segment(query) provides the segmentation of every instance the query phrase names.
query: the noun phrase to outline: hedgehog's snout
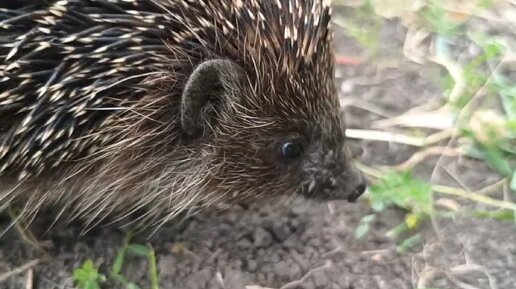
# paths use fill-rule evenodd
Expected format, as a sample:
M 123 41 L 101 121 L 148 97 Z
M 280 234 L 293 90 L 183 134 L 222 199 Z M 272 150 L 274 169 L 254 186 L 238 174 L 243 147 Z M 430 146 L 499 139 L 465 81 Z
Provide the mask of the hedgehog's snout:
M 362 172 L 350 162 L 345 167 L 344 174 L 342 180 L 345 184 L 339 189 L 343 190 L 347 200 L 351 202 L 355 202 L 360 196 L 364 194 L 367 189 L 367 183 L 365 178 Z
M 364 179 L 362 175 L 361 178 L 361 180 L 355 188 L 348 197 L 347 200 L 351 202 L 355 202 L 358 198 L 364 194 L 367 188 L 367 184 Z
M 329 151 L 324 154 L 324 156 L 313 159 L 307 170 L 308 176 L 301 189 L 301 195 L 311 199 L 328 200 L 346 200 L 350 202 L 355 202 L 360 196 L 364 194 L 367 188 L 367 184 L 363 175 L 357 168 L 348 161 L 346 155 L 336 154 Z

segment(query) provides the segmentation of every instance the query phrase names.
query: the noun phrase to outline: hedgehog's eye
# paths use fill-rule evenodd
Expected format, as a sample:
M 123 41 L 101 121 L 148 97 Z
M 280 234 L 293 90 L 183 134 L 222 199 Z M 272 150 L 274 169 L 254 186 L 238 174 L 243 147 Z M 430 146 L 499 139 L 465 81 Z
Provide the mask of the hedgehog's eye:
M 281 150 L 283 157 L 290 159 L 298 158 L 303 152 L 303 146 L 300 142 L 290 141 L 283 144 Z

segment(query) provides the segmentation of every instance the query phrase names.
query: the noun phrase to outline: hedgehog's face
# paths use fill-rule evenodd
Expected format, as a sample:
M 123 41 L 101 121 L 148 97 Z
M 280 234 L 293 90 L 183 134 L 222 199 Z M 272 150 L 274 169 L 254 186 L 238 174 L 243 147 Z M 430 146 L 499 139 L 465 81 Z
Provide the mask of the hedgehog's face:
M 251 85 L 245 85 L 246 81 L 238 77 L 238 67 L 228 61 L 216 60 L 205 62 L 195 69 L 184 91 L 182 105 L 182 127 L 187 133 L 192 134 L 199 129 L 210 130 L 209 146 L 214 149 L 210 157 L 214 159 L 218 169 L 209 170 L 212 174 L 211 188 L 239 200 L 260 195 L 277 195 L 298 193 L 306 197 L 325 200 L 338 199 L 356 200 L 365 190 L 364 179 L 351 164 L 349 156 L 345 151 L 342 121 L 334 106 L 326 108 L 331 110 L 327 118 L 322 117 L 317 121 L 293 115 L 289 117 L 282 113 L 275 113 L 275 107 L 263 108 L 247 99 L 250 94 L 255 93 Z M 215 95 L 219 101 L 214 105 L 200 105 Z M 238 82 L 235 86 L 228 84 L 228 78 Z M 207 125 L 206 119 L 216 120 Z
M 255 139 L 263 138 L 263 135 L 277 135 L 273 138 L 265 138 L 260 146 L 255 146 L 254 154 L 258 158 L 250 158 L 255 167 L 265 164 L 264 171 L 267 177 L 262 179 L 260 184 L 254 184 L 258 186 L 266 184 L 269 190 L 277 189 L 279 194 L 284 193 L 294 192 L 311 199 L 328 200 L 345 199 L 353 202 L 364 193 L 366 186 L 362 176 L 351 163 L 350 156 L 344 148 L 342 130 L 335 129 L 333 135 L 325 136 L 320 133 L 300 128 L 289 132 L 275 133 L 274 128 L 269 132 L 265 126 L 261 132 L 256 134 Z M 318 124 L 308 123 L 308 127 L 318 128 Z M 252 165 L 248 170 L 252 170 Z M 249 151 L 250 155 L 254 153 Z
M 359 171 L 352 165 L 350 156 L 345 147 L 343 141 L 343 131 L 336 126 L 332 135 L 325 135 L 318 133 L 309 133 L 304 142 L 294 141 L 286 143 L 286 148 L 293 145 L 301 148 L 296 148 L 295 153 L 288 159 L 292 159 L 291 166 L 295 167 L 295 172 L 301 175 L 302 179 L 298 192 L 305 197 L 325 200 L 342 199 L 346 199 L 350 201 L 354 201 L 364 193 L 366 186 L 363 177 Z M 283 151 L 283 156 L 289 155 L 289 151 Z M 313 127 L 318 127 L 318 124 L 312 124 Z

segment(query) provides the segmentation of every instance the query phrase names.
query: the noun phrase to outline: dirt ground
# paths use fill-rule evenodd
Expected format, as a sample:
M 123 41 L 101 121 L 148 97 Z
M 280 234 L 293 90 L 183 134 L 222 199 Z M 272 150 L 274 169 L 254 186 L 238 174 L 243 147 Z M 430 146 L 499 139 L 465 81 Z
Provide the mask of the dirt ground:
M 352 205 L 344 202 L 318 203 L 297 199 L 291 202 L 262 204 L 247 209 L 235 208 L 224 211 L 210 211 L 197 215 L 179 232 L 171 228 L 163 228 L 149 240 L 139 236 L 141 242 L 148 242 L 156 251 L 161 288 L 180 289 L 252 289 L 251 285 L 285 289 L 346 289 L 479 288 L 516 289 L 516 227 L 514 223 L 463 218 L 422 227 L 425 242 L 406 254 L 396 254 L 396 242 L 384 236 L 388 230 L 403 221 L 403 212 L 395 210 L 386 211 L 375 223 L 372 232 L 362 241 L 355 240 L 354 231 L 361 217 L 371 212 L 369 206 L 362 201 Z M 434 68 L 413 64 L 403 58 L 402 47 L 406 30 L 395 22 L 389 22 L 383 28 L 380 56 L 375 64 L 366 63 L 355 66 L 340 66 L 336 74 L 343 104 L 346 108 L 349 128 L 368 129 L 373 121 L 383 118 L 376 111 L 392 116 L 442 96 L 442 92 L 433 79 Z M 53 230 L 48 237 L 56 246 L 52 260 L 34 266 L 33 271 L 20 272 L 0 284 L 0 289 L 28 288 L 25 283 L 30 276 L 34 281 L 34 289 L 73 288 L 72 271 L 88 258 L 92 258 L 104 273 L 108 274 L 116 253 L 122 244 L 124 233 L 114 228 L 104 228 L 78 238 L 79 228 L 65 227 Z M 363 149 L 361 159 L 365 164 L 394 165 L 406 160 L 414 151 L 413 147 L 372 141 L 353 142 Z M 39 257 L 10 230 L 0 241 L 0 275 Z M 490 175 L 482 163 L 467 161 L 460 163 L 445 160 L 443 165 L 463 178 L 462 183 L 472 190 L 498 180 L 496 175 Z M 150 286 L 146 259 L 131 257 L 125 261 L 125 275 L 145 289 Z M 356 55 L 362 51 L 354 41 L 337 31 L 336 47 L 340 55 Z M 428 179 L 434 170 L 436 159 L 431 159 L 416 170 L 418 176 Z M 436 178 L 439 183 L 455 186 L 457 181 L 443 173 Z M 186 250 L 174 251 L 180 243 Z M 112 284 L 106 284 L 106 288 L 117 288 Z

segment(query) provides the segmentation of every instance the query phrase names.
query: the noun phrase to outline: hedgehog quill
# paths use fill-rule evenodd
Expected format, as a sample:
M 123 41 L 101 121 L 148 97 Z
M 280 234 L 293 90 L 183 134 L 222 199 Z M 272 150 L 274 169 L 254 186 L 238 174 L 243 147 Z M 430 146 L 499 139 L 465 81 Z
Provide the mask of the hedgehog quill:
M 160 225 L 186 210 L 195 210 L 218 203 L 230 203 L 269 196 L 297 194 L 319 200 L 346 199 L 353 201 L 365 191 L 363 178 L 352 165 L 345 148 L 344 124 L 334 81 L 334 60 L 331 25 L 331 9 L 328 1 L 306 0 L 245 0 L 35 0 L 29 1 L 3 0 L 0 8 L 0 212 L 10 206 L 21 207 L 21 217 L 31 220 L 44 208 L 53 208 L 56 218 L 81 219 L 90 227 L 105 219 L 124 220 L 137 211 L 137 221 L 149 225 Z

